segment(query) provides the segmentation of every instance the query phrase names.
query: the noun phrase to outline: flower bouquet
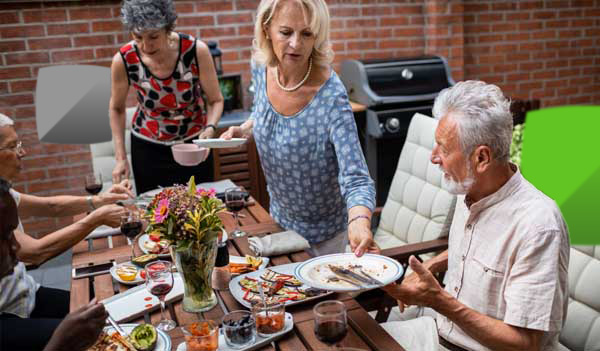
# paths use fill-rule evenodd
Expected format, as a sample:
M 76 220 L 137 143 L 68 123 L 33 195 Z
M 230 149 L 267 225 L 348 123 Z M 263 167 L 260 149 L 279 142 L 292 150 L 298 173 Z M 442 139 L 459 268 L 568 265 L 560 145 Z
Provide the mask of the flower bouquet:
M 214 267 L 217 249 L 217 236 L 222 231 L 223 223 L 217 214 L 223 210 L 222 202 L 215 195 L 215 190 L 197 189 L 193 175 L 189 181 L 187 186 L 177 185 L 171 188 L 165 189 L 155 196 L 149 205 L 146 213 L 149 223 L 148 232 L 159 232 L 170 243 L 170 247 L 175 257 L 177 268 L 183 279 L 184 285 L 184 294 L 183 307 L 186 312 L 202 312 L 210 309 L 218 303 L 211 286 L 211 274 Z

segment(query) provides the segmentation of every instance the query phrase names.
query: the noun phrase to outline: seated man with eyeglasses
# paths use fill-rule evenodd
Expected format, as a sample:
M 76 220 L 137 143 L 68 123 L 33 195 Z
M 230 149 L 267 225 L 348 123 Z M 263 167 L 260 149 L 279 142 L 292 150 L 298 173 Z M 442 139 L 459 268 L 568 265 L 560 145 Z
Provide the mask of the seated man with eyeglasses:
M 45 324 L 52 331 L 68 313 L 70 296 L 68 291 L 40 286 L 26 271 L 24 263 L 38 265 L 64 252 L 79 242 L 100 225 L 118 226 L 121 216 L 125 214 L 125 209 L 115 204 L 118 200 L 125 200 L 133 196 L 125 182 L 112 187 L 109 192 L 92 197 L 78 196 L 53 196 L 43 197 L 26 194 L 10 189 L 10 193 L 17 205 L 19 216 L 35 216 L 58 217 L 71 216 L 89 211 L 88 215 L 73 224 L 38 238 L 25 234 L 20 219 L 14 236 L 19 244 L 17 252 L 18 262 L 12 272 L 0 281 L 0 320 L 15 318 L 38 318 L 41 325 Z M 14 122 L 8 117 L 0 113 L 0 177 L 10 182 L 16 179 L 22 168 L 22 159 L 26 154 L 14 128 Z M 29 329 L 32 333 L 40 330 Z

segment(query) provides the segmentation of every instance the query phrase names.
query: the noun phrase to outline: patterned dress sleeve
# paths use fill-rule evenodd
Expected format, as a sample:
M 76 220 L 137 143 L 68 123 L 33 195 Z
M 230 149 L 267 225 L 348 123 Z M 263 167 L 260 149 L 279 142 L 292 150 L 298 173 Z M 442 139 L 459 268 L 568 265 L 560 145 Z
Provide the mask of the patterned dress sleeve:
M 343 86 L 337 89 L 332 108 L 329 115 L 330 120 L 329 127 L 329 138 L 334 147 L 337 159 L 339 170 L 338 180 L 340 185 L 342 195 L 346 202 L 347 209 L 361 205 L 366 207 L 373 211 L 375 207 L 375 192 L 374 183 L 369 173 L 359 141 L 353 113 Z M 340 86 L 341 81 L 337 81 Z

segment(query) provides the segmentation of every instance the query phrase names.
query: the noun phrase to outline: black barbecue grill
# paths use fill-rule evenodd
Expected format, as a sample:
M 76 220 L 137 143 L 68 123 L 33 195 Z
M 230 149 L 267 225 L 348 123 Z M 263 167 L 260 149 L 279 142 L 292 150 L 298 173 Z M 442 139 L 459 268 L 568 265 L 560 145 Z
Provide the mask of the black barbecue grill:
M 441 90 L 454 84 L 450 74 L 449 66 L 444 58 L 436 56 L 425 56 L 425 57 L 362 61 L 350 60 L 342 62 L 341 71 L 341 78 L 348 92 L 350 100 L 367 106 L 365 123 L 357 121 L 365 155 L 370 173 L 376 183 L 377 193 L 377 205 L 384 205 L 411 119 L 416 112 L 432 116 L 433 101 Z

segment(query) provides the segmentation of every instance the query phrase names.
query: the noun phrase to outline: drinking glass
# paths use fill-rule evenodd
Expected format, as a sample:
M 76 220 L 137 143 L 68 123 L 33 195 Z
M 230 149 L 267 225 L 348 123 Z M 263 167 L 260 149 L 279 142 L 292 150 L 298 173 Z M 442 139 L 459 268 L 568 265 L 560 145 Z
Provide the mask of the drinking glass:
M 214 320 L 205 320 L 187 325 L 181 328 L 184 335 L 186 350 L 189 351 L 215 351 L 218 349 L 219 333 L 219 326 Z
M 241 310 L 228 312 L 223 318 L 222 326 L 225 339 L 226 342 L 229 347 L 236 349 L 244 348 L 255 343 L 257 330 L 256 329 L 254 316 L 249 311 Z
M 120 230 L 125 236 L 131 240 L 132 260 L 135 256 L 135 250 L 134 250 L 136 243 L 135 239 L 137 235 L 141 232 L 143 226 L 138 211 L 129 210 L 125 215 L 121 216 L 120 225 Z
M 102 183 L 102 177 L 100 173 L 96 174 L 92 174 L 86 175 L 85 180 L 85 189 L 88 193 L 92 195 L 96 195 L 101 191 L 103 186 Z
M 245 200 L 248 195 L 248 191 L 245 191 L 243 187 L 234 187 L 225 190 L 225 204 L 228 210 L 233 213 L 236 227 L 232 233 L 233 237 L 242 237 L 247 234 L 239 229 L 238 212 L 244 208 L 245 204 Z
M 285 321 L 285 305 L 281 303 L 265 304 L 262 302 L 258 302 L 252 306 L 252 311 L 255 319 L 258 335 L 262 337 L 269 337 L 273 334 L 277 333 L 284 329 Z
M 345 306 L 342 302 L 333 300 L 327 300 L 319 303 L 312 309 L 315 317 L 314 321 L 315 321 L 314 329 L 316 337 L 322 342 L 327 344 L 330 346 L 334 346 L 343 340 L 347 333 L 347 315 Z
M 165 331 L 169 331 L 175 328 L 175 322 L 165 317 L 165 296 L 172 290 L 174 282 L 171 270 L 172 262 L 164 261 L 157 261 L 146 264 L 145 268 L 146 274 L 146 288 L 154 296 L 158 297 L 161 307 L 161 320 L 155 328 Z

